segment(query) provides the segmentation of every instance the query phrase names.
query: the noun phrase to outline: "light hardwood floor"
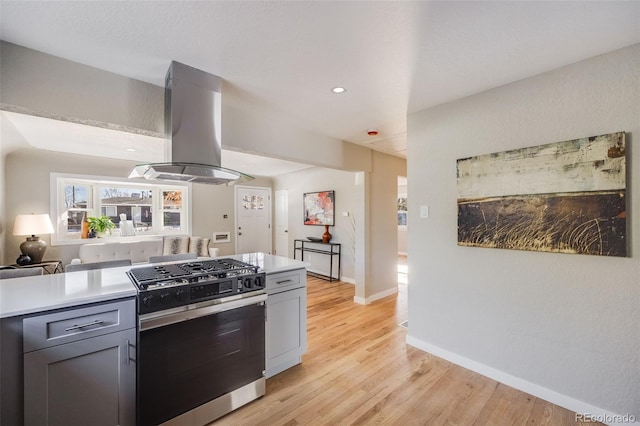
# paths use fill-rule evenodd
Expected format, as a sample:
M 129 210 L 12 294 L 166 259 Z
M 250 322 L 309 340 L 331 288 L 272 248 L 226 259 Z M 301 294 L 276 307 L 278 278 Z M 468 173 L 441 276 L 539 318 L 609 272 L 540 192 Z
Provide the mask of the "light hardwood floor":
M 405 344 L 406 329 L 397 325 L 407 318 L 406 285 L 399 286 L 400 292 L 365 306 L 354 304 L 354 285 L 337 282 L 332 283 L 308 276 L 308 352 L 303 358 L 303 363 L 268 380 L 266 395 L 218 420 L 215 425 L 431 425 L 576 425 L 574 413 L 504 385 Z

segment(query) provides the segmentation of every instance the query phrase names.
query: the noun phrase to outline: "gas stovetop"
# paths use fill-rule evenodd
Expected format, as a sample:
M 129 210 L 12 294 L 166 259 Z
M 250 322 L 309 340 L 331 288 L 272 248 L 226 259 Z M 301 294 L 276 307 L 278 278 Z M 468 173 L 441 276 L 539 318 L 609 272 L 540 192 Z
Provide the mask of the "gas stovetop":
M 265 288 L 265 272 L 258 272 L 260 267 L 229 258 L 161 264 L 130 269 L 127 274 L 138 290 L 138 310 L 140 314 L 159 311 L 204 301 L 258 291 Z
M 222 259 L 199 261 L 193 261 L 181 263 L 166 263 L 147 267 L 137 268 L 130 270 L 129 275 L 132 280 L 137 287 L 141 291 L 173 285 L 180 285 L 190 283 L 196 283 L 235 276 L 254 274 L 258 273 L 259 267 L 233 259 L 224 258 Z

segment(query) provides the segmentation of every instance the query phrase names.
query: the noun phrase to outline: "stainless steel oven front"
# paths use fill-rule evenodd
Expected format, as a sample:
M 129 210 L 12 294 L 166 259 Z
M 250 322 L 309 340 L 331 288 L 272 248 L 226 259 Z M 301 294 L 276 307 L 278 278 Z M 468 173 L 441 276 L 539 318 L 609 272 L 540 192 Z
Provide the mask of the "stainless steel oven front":
M 139 322 L 138 361 L 137 424 L 141 426 L 162 424 L 171 425 L 185 424 L 204 425 L 265 394 L 265 308 L 266 294 L 248 295 L 231 300 L 221 299 L 141 316 Z

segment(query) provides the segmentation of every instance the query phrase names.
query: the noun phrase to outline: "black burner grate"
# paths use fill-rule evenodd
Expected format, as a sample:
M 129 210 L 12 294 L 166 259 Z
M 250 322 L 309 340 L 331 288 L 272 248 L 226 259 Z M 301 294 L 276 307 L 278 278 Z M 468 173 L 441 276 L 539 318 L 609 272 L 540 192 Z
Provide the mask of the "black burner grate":
M 181 268 L 176 264 L 167 264 L 161 265 L 131 269 L 130 272 L 138 282 L 143 282 L 153 280 L 188 276 L 190 273 Z
M 233 259 L 224 258 L 224 259 L 209 260 L 203 261 L 191 262 L 180 264 L 180 267 L 189 272 L 212 271 L 222 271 L 241 270 L 245 269 L 254 273 L 258 271 L 259 267 Z
M 252 274 L 258 272 L 259 267 L 233 259 L 224 258 L 220 259 L 210 260 L 158 265 L 131 269 L 129 273 L 134 282 L 146 288 L 146 284 L 165 280 L 192 277 L 205 274 L 210 274 L 222 277 L 226 276 L 226 272 L 231 271 L 237 274 Z

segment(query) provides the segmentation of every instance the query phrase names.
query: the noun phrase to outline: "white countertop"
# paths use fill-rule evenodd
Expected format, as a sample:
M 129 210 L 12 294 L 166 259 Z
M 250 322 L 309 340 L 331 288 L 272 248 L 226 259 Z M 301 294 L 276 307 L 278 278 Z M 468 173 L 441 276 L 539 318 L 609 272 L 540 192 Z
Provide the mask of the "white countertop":
M 251 264 L 260 266 L 261 270 L 268 274 L 275 273 L 304 268 L 308 267 L 310 263 L 279 256 L 262 253 L 250 253 L 246 254 L 220 256 L 220 258 L 231 258 Z
M 132 266 L 121 267 L 87 271 L 0 280 L 0 318 L 22 315 L 62 308 L 135 296 L 137 292 L 126 273 Z M 259 266 L 267 274 L 303 268 L 308 267 L 309 263 L 278 256 L 261 253 L 251 253 L 228 256 L 220 256 L 220 258 L 231 258 Z M 136 266 L 146 266 L 149 264 L 141 264 Z
M 129 266 L 97 270 L 84 271 L 0 280 L 0 318 L 9 317 L 56 309 L 134 296 L 138 293 L 125 272 L 132 268 Z

